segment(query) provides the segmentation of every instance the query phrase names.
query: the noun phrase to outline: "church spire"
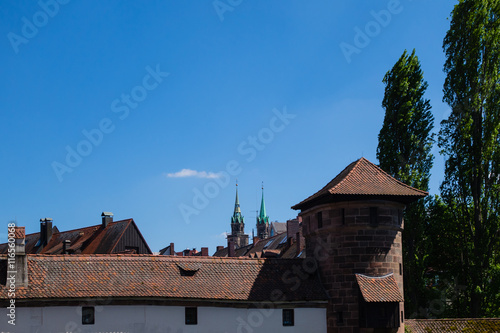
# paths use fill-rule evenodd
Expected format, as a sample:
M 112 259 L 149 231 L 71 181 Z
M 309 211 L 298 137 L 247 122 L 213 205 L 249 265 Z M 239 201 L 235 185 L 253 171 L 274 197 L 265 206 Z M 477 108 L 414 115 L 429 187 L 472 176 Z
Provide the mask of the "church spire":
M 260 211 L 258 221 L 258 223 L 268 223 L 269 218 L 266 214 L 265 204 L 264 199 L 264 188 L 262 183 L 262 195 Z
M 231 218 L 231 234 L 227 236 L 228 240 L 234 242 L 237 248 L 248 245 L 248 236 L 244 232 L 244 219 L 242 215 L 239 201 L 238 190 L 238 184 L 236 181 L 236 194 L 234 210 L 233 215 Z
M 257 217 L 257 230 L 258 236 L 260 239 L 264 239 L 269 237 L 270 235 L 269 216 L 267 216 L 266 211 L 264 197 L 264 188 L 262 183 L 262 195 L 260 211 L 259 215 Z
M 231 219 L 231 223 L 243 223 L 243 217 L 241 214 L 241 210 L 239 201 L 238 190 L 238 183 L 236 183 L 236 195 L 234 211 L 233 215 Z

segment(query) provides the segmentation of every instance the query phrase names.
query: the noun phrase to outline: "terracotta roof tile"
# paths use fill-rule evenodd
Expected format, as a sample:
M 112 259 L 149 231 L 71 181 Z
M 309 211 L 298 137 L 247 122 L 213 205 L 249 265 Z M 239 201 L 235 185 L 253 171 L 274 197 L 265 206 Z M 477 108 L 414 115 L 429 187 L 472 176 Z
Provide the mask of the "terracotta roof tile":
M 26 253 L 34 254 L 38 253 L 43 254 L 62 254 L 63 240 L 70 240 L 70 245 L 69 250 L 74 253 L 94 254 L 97 253 L 103 254 L 108 253 L 113 253 L 116 246 L 119 242 L 123 234 L 127 228 L 134 228 L 148 246 L 146 242 L 132 219 L 110 222 L 104 229 L 101 224 L 72 230 L 60 232 L 54 225 L 53 229 L 53 233 L 51 238 L 47 245 L 41 249 L 36 246 L 40 238 L 39 232 L 26 235 L 25 242 L 25 249 Z M 0 244 L 0 253 L 7 253 L 8 247 L 7 243 Z M 148 253 L 152 253 L 148 247 Z
M 203 257 L 185 257 L 142 255 L 28 255 L 28 288 L 20 288 L 17 293 L 17 299 L 49 299 L 107 297 L 144 297 L 164 299 L 198 299 L 248 301 L 268 301 L 273 293 L 280 289 L 283 293 L 284 300 L 301 302 L 308 301 L 326 301 L 327 297 L 322 287 L 318 274 L 314 273 L 308 278 L 302 280 L 298 288 L 293 284 L 283 283 L 282 277 L 291 272 L 294 265 L 302 266 L 302 259 L 246 259 Z M 0 291 L 0 299 L 7 299 L 7 290 L 4 285 Z
M 445 332 L 452 332 L 456 333 L 465 332 L 481 332 L 500 333 L 500 318 L 488 318 L 482 319 L 458 318 L 456 319 L 409 319 L 405 320 L 405 325 L 411 333 Z
M 312 203 L 318 200 L 322 200 L 326 202 L 333 202 L 339 200 L 353 199 L 360 196 L 365 197 L 388 197 L 406 203 L 411 202 L 428 195 L 428 193 L 405 184 L 395 179 L 380 168 L 363 157 L 360 159 L 351 163 L 340 173 L 319 191 L 309 197 L 298 204 L 292 207 L 292 209 L 303 209 L 311 206 Z
M 396 281 L 394 277 L 393 273 L 387 275 L 379 277 L 371 277 L 364 275 L 360 274 L 356 274 L 356 279 L 357 281 L 364 299 L 367 302 L 403 302 L 404 300 L 400 292 Z
M 15 227 L 15 234 L 14 238 L 17 239 L 21 239 L 25 238 L 25 227 Z

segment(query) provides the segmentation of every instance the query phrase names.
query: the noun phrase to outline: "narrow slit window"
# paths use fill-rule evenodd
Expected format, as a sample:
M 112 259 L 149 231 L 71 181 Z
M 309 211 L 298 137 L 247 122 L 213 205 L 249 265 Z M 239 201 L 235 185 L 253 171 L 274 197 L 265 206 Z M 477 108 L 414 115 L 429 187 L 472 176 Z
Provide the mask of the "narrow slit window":
M 317 218 L 317 221 L 318 229 L 322 228 L 323 226 L 322 212 L 321 211 L 316 214 Z
M 195 307 L 186 307 L 185 310 L 185 324 L 188 325 L 197 325 L 197 308 Z
M 337 311 L 337 324 L 343 324 L 344 322 L 343 315 L 343 311 Z
M 82 325 L 93 325 L 95 322 L 95 308 L 93 307 L 82 307 Z
M 294 326 L 294 309 L 283 309 L 282 316 L 283 326 Z

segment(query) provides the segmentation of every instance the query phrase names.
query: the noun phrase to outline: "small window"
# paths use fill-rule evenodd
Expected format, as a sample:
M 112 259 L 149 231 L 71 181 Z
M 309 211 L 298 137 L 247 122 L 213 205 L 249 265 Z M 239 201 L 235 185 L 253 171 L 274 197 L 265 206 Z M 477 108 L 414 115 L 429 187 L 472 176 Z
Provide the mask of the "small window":
M 195 307 L 186 307 L 185 310 L 185 324 L 188 325 L 197 325 L 197 308 Z
M 283 322 L 283 326 L 294 326 L 294 309 L 283 309 L 282 316 Z
M 344 322 L 343 315 L 343 311 L 337 311 L 337 321 L 336 319 L 337 324 L 343 324 Z
M 95 308 L 93 307 L 82 307 L 82 325 L 93 325 L 95 322 Z
M 369 212 L 370 210 L 370 225 L 375 227 L 376 226 L 378 225 L 378 208 L 376 207 L 370 207 Z
M 402 265 L 403 264 L 399 263 L 399 275 L 402 275 Z
M 317 222 L 318 228 L 319 229 L 323 227 L 322 213 L 321 211 L 316 214 L 317 218 Z
M 402 310 L 401 312 L 401 321 L 403 324 L 404 320 L 404 314 Z

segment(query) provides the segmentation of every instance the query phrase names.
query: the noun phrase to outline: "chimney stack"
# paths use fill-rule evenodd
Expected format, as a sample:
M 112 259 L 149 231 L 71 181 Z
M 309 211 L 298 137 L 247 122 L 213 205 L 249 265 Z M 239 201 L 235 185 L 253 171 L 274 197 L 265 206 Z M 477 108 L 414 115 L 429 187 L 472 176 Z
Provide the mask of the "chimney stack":
M 297 219 L 291 219 L 293 220 L 289 220 L 286 222 L 287 234 L 287 238 L 290 239 L 295 237 L 297 232 L 299 232 L 300 231 L 299 226 L 299 220 Z
M 253 239 L 253 243 L 254 245 L 257 244 L 260 238 L 256 236 L 254 236 Z
M 111 212 L 102 212 L 101 216 L 102 218 L 102 227 L 105 228 L 106 228 L 109 223 L 112 222 L 113 222 L 113 213 Z
M 170 243 L 170 253 L 168 254 L 172 255 L 175 255 L 174 244 L 175 243 Z
M 52 225 L 53 219 L 51 218 L 44 218 L 40 219 L 40 248 L 42 248 L 47 245 L 50 241 L 52 236 Z
M 216 252 L 220 251 L 224 249 L 224 246 L 217 246 L 216 248 Z
M 235 250 L 234 241 L 232 240 L 228 240 L 228 257 L 235 257 Z
M 63 247 L 62 254 L 69 254 L 69 249 L 71 242 L 70 240 L 64 240 L 63 243 Z
M 202 247 L 201 250 L 201 256 L 208 256 L 208 247 Z
M 303 239 L 302 241 L 300 232 L 297 232 L 296 235 L 296 243 L 297 241 L 296 250 L 296 254 L 297 256 L 302 252 L 303 248 Z
M 14 223 L 8 223 L 8 244 L 9 246 L 7 264 L 7 281 L 6 286 L 13 284 L 17 287 L 27 287 L 28 283 L 28 276 L 27 257 L 25 251 L 25 227 L 16 227 Z M 12 273 L 15 272 L 15 279 L 12 279 Z M 12 247 L 15 252 L 11 252 Z

